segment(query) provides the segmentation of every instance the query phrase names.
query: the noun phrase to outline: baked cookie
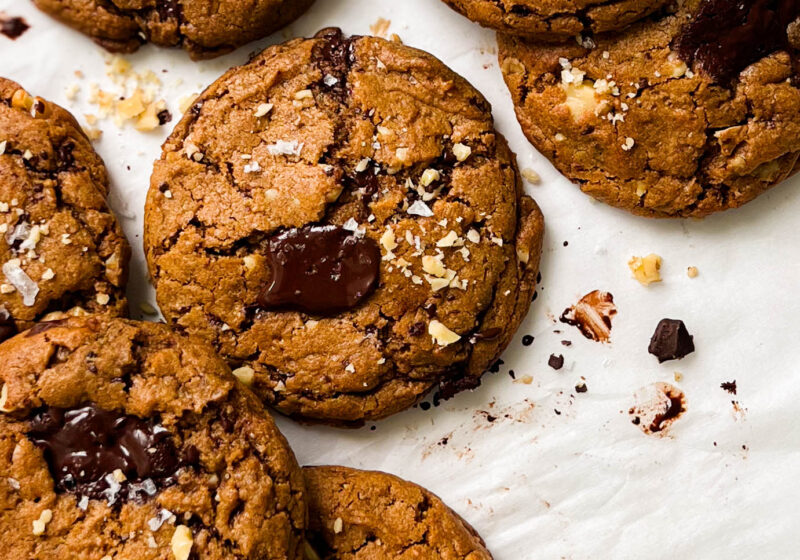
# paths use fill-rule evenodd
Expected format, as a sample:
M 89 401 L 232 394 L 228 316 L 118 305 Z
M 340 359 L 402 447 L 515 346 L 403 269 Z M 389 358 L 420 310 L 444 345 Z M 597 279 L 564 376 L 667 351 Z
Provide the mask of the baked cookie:
M 556 45 L 528 42 L 509 36 L 499 36 L 501 66 L 516 106 L 517 116 L 527 137 L 561 172 L 595 198 L 637 214 L 659 217 L 701 217 L 717 211 L 741 206 L 796 171 L 800 146 L 800 87 L 797 49 L 800 45 L 800 9 L 794 0 L 772 0 L 767 2 L 723 0 L 683 0 L 670 12 L 638 23 L 623 32 L 595 36 L 592 49 L 575 43 Z
M 336 466 L 303 468 L 307 487 L 309 514 L 309 527 L 306 560 L 405 560 L 491 560 L 492 557 L 481 538 L 471 526 L 433 494 L 417 485 L 385 473 L 364 471 Z
M 0 341 L 58 312 L 73 314 L 100 313 L 118 315 L 126 313 L 125 287 L 130 250 L 119 225 L 105 201 L 109 187 L 105 166 L 78 124 L 68 112 L 51 102 L 30 96 L 22 87 L 12 81 L 0 78 Z
M 42 0 L 33 0 L 38 8 L 66 24 L 91 37 L 97 43 L 110 51 L 128 53 L 136 51 L 143 43 L 150 42 L 160 46 L 184 48 L 194 60 L 211 58 L 227 53 L 245 44 L 268 35 L 294 21 L 310 7 L 314 0 Z
M 172 333 L 165 325 L 94 316 L 42 323 L 0 345 L 0 504 L 0 528 L 4 536 L 5 557 L 14 560 L 37 558 L 76 558 L 95 560 L 107 558 L 166 559 L 300 559 L 306 518 L 303 477 L 290 448 L 256 397 L 235 380 L 226 365 L 208 346 Z
M 452 8 L 480 25 L 502 32 L 538 40 L 562 40 L 573 37 L 583 40 L 579 35 L 596 33 L 621 29 L 661 8 L 669 0 L 443 0 Z
M 457 388 L 471 388 L 508 343 L 529 306 L 538 269 L 543 223 L 538 207 L 523 192 L 512 152 L 494 128 L 489 104 L 474 88 L 430 55 L 397 43 L 370 37 L 345 38 L 339 30 L 324 30 L 312 39 L 298 39 L 269 48 L 243 66 L 230 70 L 199 97 L 165 144 L 152 176 L 145 217 L 145 248 L 160 307 L 171 325 L 210 340 L 222 355 L 253 380 L 252 388 L 267 402 L 288 415 L 336 423 L 356 423 L 381 418 L 407 408 L 438 383 L 445 383 L 444 397 Z

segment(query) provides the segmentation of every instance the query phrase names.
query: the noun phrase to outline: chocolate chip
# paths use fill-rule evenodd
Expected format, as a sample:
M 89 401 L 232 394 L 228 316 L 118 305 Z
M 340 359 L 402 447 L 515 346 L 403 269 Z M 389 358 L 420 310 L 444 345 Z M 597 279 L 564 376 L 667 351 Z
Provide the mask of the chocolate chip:
M 682 320 L 662 319 L 657 326 L 649 345 L 648 351 L 659 359 L 659 364 L 669 360 L 680 359 L 695 351 L 693 340 L 693 336 L 689 334 Z
M 564 359 L 563 355 L 559 355 L 551 354 L 548 361 L 548 365 L 554 369 L 554 370 L 558 370 L 562 368 L 564 364 Z
M 674 47 L 686 64 L 693 64 L 718 83 L 727 86 L 750 64 L 780 49 L 791 50 L 788 34 L 788 27 L 800 14 L 800 4 L 795 0 L 704 0 L 696 13 L 681 30 L 675 41 Z
M 58 319 L 56 320 L 46 321 L 35 324 L 31 329 L 29 329 L 25 335 L 26 339 L 32 337 L 62 325 L 68 321 L 65 319 Z
M 498 337 L 502 333 L 502 329 L 498 327 L 493 327 L 480 332 L 475 333 L 472 337 L 475 341 L 488 340 L 492 340 Z
M 353 308 L 371 293 L 377 284 L 381 259 L 380 249 L 375 241 L 367 237 L 360 237 L 338 226 L 307 226 L 303 228 L 292 228 L 273 236 L 269 241 L 269 253 L 271 264 L 271 282 L 259 296 L 258 303 L 265 308 L 289 308 L 317 314 L 331 314 Z
M 169 432 L 154 420 L 144 420 L 137 417 L 103 410 L 91 404 L 73 409 L 47 408 L 37 413 L 31 421 L 28 436 L 35 445 L 42 448 L 52 476 L 58 490 L 106 500 L 111 504 L 127 499 L 141 500 L 153 495 L 158 488 L 174 484 L 178 469 L 183 465 Z M 116 471 L 120 471 L 124 477 L 117 478 Z

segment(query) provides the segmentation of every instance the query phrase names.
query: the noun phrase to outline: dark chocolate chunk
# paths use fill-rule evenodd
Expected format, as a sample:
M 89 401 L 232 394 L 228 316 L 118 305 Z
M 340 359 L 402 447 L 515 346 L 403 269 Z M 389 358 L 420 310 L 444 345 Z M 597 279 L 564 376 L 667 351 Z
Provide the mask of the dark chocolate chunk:
M 585 382 L 581 382 L 575 386 L 575 391 L 578 393 L 585 393 L 589 390 Z
M 329 93 L 340 102 L 344 102 L 348 96 L 348 73 L 355 60 L 353 49 L 353 39 L 345 36 L 339 28 L 327 28 L 318 32 L 314 37 L 325 40 L 314 47 L 313 54 L 314 60 L 321 72 L 323 78 L 317 88 Z
M 669 360 L 680 359 L 695 351 L 693 340 L 693 336 L 689 334 L 682 320 L 662 319 L 657 326 L 649 345 L 648 351 L 658 358 L 659 362 L 662 363 Z
M 558 370 L 562 368 L 564 364 L 564 359 L 563 355 L 559 355 L 551 354 L 548 361 L 548 365 L 554 369 Z
M 157 422 L 119 413 L 102 410 L 91 404 L 73 409 L 47 408 L 37 413 L 31 421 L 28 436 L 33 443 L 44 450 L 44 455 L 58 490 L 106 500 L 110 505 L 126 499 L 143 500 L 154 495 L 161 488 L 175 483 L 177 471 L 185 464 L 180 458 L 169 432 Z
M 269 242 L 272 277 L 271 282 L 260 295 L 258 302 L 264 308 L 289 308 L 317 314 L 330 314 L 353 308 L 373 290 L 378 281 L 381 258 L 380 249 L 374 240 L 361 236 L 337 226 L 307 226 L 286 230 L 272 237 Z
M 17 332 L 15 324 L 10 314 L 5 307 L 0 305 L 0 342 L 12 337 Z
M 493 340 L 499 336 L 502 332 L 502 329 L 498 327 L 493 327 L 476 333 L 471 337 L 473 340 L 475 342 L 483 340 Z
M 10 39 L 14 40 L 21 36 L 30 27 L 22 17 L 0 17 L 0 33 L 1 33 Z
M 36 324 L 30 329 L 29 329 L 25 335 L 26 339 L 32 337 L 44 332 L 62 325 L 68 321 L 65 319 L 56 319 L 58 320 L 44 321 Z
M 787 28 L 800 14 L 800 0 L 704 0 L 698 11 L 683 28 L 675 40 L 675 48 L 685 62 L 698 68 L 719 84 L 727 86 L 749 65 L 780 49 L 791 50 Z

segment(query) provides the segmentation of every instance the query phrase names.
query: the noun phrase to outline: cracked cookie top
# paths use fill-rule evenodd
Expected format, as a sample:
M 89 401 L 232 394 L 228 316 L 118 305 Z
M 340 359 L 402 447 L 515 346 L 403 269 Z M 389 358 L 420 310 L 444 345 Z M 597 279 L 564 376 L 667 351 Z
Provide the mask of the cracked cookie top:
M 207 59 L 227 53 L 245 44 L 268 35 L 294 21 L 310 7 L 314 0 L 57 0 L 33 0 L 38 8 L 66 24 L 91 37 L 94 41 L 110 51 L 128 53 L 136 51 L 143 43 L 150 42 L 160 46 L 184 48 L 193 59 Z
M 523 194 L 512 151 L 494 129 L 489 104 L 474 88 L 430 55 L 404 45 L 370 37 L 345 38 L 339 30 L 324 30 L 312 39 L 299 39 L 269 48 L 242 67 L 232 69 L 202 94 L 165 143 L 162 157 L 155 165 L 146 207 L 145 247 L 160 306 L 170 325 L 208 339 L 264 400 L 288 415 L 340 424 L 357 424 L 404 410 L 440 382 L 445 397 L 462 388 L 471 388 L 508 343 L 529 306 L 537 274 L 543 224 L 537 205 Z
M 597 199 L 640 215 L 659 217 L 700 217 L 747 203 L 797 170 L 800 147 L 800 83 L 798 49 L 800 42 L 800 7 L 795 0 L 746 1 L 733 3 L 729 0 L 684 0 L 668 12 L 637 23 L 624 31 L 596 36 L 591 47 L 572 43 L 553 45 L 527 41 L 505 35 L 499 37 L 501 68 L 515 104 L 518 118 L 527 137 L 564 174 Z
M 65 313 L 71 314 L 102 313 L 116 316 L 126 312 L 125 288 L 130 250 L 118 222 L 106 203 L 109 186 L 106 168 L 76 121 L 67 111 L 49 101 L 29 95 L 21 86 L 0 77 L 0 341 L 43 320 Z
M 669 0 L 443 0 L 446 4 L 480 25 L 509 34 L 543 40 L 562 40 L 577 36 L 579 41 L 586 40 L 581 35 L 622 29 L 634 22 L 654 12 L 666 4 Z
M 186 560 L 202 552 L 203 559 L 299 559 L 305 523 L 304 482 L 292 452 L 257 398 L 233 378 L 227 365 L 206 345 L 171 332 L 165 325 L 94 316 L 59 320 L 40 324 L 0 345 L 0 503 L 0 528 L 4 535 L 4 550 L 8 558 L 126 558 Z
M 373 560 L 415 559 L 424 560 L 491 560 L 492 557 L 481 538 L 471 526 L 433 494 L 417 485 L 388 474 L 334 466 L 303 468 L 308 491 L 309 521 L 308 541 L 306 545 L 306 560 L 352 560 L 366 558 Z

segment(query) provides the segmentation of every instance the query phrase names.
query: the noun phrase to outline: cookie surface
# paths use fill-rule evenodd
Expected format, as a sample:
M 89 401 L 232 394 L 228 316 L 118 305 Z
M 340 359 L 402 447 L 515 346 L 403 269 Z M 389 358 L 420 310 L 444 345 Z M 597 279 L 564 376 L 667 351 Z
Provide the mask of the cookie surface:
M 33 0 L 39 9 L 94 39 L 100 45 L 113 52 L 133 52 L 147 41 L 162 46 L 184 48 L 193 59 L 210 58 L 224 54 L 254 40 L 264 37 L 294 21 L 310 7 L 314 0 L 71 0 Z
M 303 468 L 307 487 L 309 511 L 309 530 L 307 560 L 387 560 L 402 559 L 429 560 L 491 560 L 492 556 L 475 530 L 436 496 L 419 486 L 389 474 L 334 466 Z
M 271 559 L 302 558 L 300 543 L 305 525 L 304 483 L 292 452 L 257 398 L 235 381 L 226 365 L 205 345 L 172 333 L 165 325 L 94 316 L 45 323 L 0 345 L 0 383 L 0 519 L 6 557 L 14 560 L 63 557 L 96 560 L 104 558 L 187 559 L 190 553 L 211 559 L 255 558 Z
M 800 95 L 797 49 L 800 45 L 800 19 L 790 0 L 763 3 L 747 0 L 741 10 L 731 10 L 729 0 L 685 0 L 671 13 L 639 22 L 623 32 L 596 36 L 593 50 L 574 43 L 557 46 L 533 43 L 508 36 L 499 36 L 501 66 L 516 107 L 517 116 L 527 137 L 559 170 L 594 198 L 637 214 L 659 217 L 699 217 L 743 205 L 796 171 L 800 145 Z M 746 16 L 758 23 L 744 25 Z
M 130 249 L 118 223 L 106 202 L 109 184 L 104 164 L 74 118 L 65 110 L 49 101 L 31 97 L 20 85 L 0 77 L 0 341 L 56 312 L 75 314 L 96 313 L 118 315 L 126 313 L 125 287 Z
M 243 368 L 257 394 L 284 413 L 308 419 L 356 424 L 404 410 L 441 381 L 448 389 L 475 387 L 483 371 L 505 348 L 529 306 L 537 273 L 543 225 L 537 205 L 523 193 L 513 156 L 504 139 L 494 131 L 489 104 L 469 84 L 430 55 L 399 44 L 368 37 L 344 38 L 338 30 L 326 30 L 313 39 L 299 39 L 267 49 L 244 66 L 232 69 L 202 94 L 165 144 L 162 158 L 156 163 L 146 204 L 145 247 L 161 310 L 171 325 L 209 339 L 234 368 Z
M 657 10 L 665 4 L 668 0 L 613 0 L 609 1 L 595 0 L 443 0 L 449 6 L 482 26 L 510 34 L 544 40 L 562 40 L 586 33 L 595 33 L 621 29 Z

